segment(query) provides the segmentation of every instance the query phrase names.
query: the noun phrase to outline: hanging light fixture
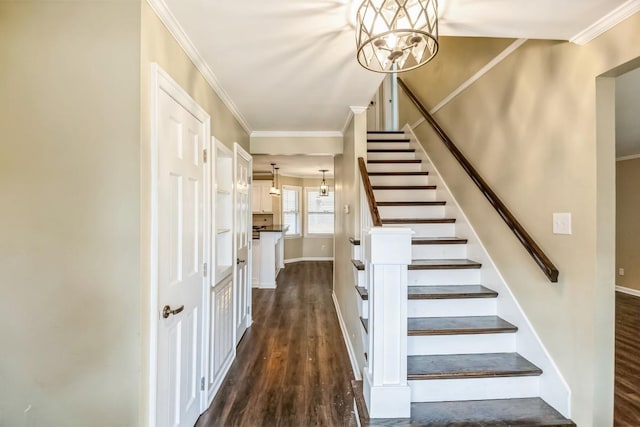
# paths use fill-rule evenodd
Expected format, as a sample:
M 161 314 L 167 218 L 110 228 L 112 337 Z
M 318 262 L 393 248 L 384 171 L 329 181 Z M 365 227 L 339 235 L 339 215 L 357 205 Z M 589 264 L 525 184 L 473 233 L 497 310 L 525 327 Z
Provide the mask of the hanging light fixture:
M 437 0 L 364 0 L 358 10 L 356 28 L 357 60 L 364 68 L 377 72 L 390 73 L 407 71 L 417 68 L 431 60 L 436 54 L 438 50 L 438 9 Z
M 326 182 L 325 177 L 325 173 L 329 170 L 323 169 L 318 171 L 322 172 L 322 180 L 320 186 L 320 196 L 328 196 L 329 194 L 329 188 Z
M 272 185 L 269 191 L 269 195 L 277 197 L 281 195 L 281 191 L 278 187 L 278 181 L 277 176 L 279 167 L 275 167 L 275 163 L 271 163 L 272 169 Z

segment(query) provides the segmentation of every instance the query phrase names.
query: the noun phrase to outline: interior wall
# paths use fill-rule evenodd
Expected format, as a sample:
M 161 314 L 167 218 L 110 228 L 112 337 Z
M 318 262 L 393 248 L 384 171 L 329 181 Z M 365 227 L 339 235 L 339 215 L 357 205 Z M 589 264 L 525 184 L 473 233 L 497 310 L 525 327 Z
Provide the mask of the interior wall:
M 637 187 L 640 182 L 640 158 L 616 162 L 616 281 L 616 285 L 640 291 L 640 247 L 638 243 L 640 239 L 640 222 L 637 215 L 640 211 L 640 192 Z M 624 276 L 618 275 L 620 267 L 624 269 Z
M 550 283 L 493 209 L 425 123 L 414 130 L 434 161 L 568 383 L 572 391 L 572 418 L 581 426 L 611 425 L 613 410 L 613 372 L 614 280 L 612 203 L 608 203 L 607 194 L 614 194 L 613 168 L 614 148 L 598 139 L 596 92 L 596 77 L 640 56 L 640 14 L 636 14 L 584 46 L 554 41 L 528 41 L 439 111 L 435 117 L 489 184 L 559 268 L 560 278 L 557 284 Z M 442 50 L 438 55 L 446 68 L 432 84 L 457 88 L 463 81 L 455 81 L 455 70 L 466 65 L 473 48 L 471 44 L 466 49 Z M 424 83 L 432 71 L 428 65 L 403 76 L 410 87 L 420 88 L 421 98 L 429 109 L 438 102 L 429 97 Z M 573 235 L 555 235 L 551 232 L 553 212 L 570 212 L 573 216 Z
M 148 304 L 150 292 L 150 279 L 149 270 L 150 256 L 147 245 L 150 233 L 150 151 L 150 106 L 151 64 L 156 63 L 164 70 L 211 116 L 211 134 L 231 149 L 235 141 L 248 152 L 249 146 L 249 136 L 205 79 L 146 1 L 142 1 L 138 6 L 141 10 L 141 34 L 139 64 L 139 73 L 141 82 L 139 119 L 141 128 L 139 149 L 141 158 L 141 195 L 139 202 L 141 209 L 141 243 L 140 249 L 142 266 L 140 295 L 142 307 L 139 312 L 141 327 L 141 334 L 143 381 L 141 385 L 142 393 L 142 406 L 139 425 L 146 425 L 148 408 L 146 380 L 148 376 L 149 342 Z
M 350 237 L 360 238 L 360 195 L 358 161 L 358 156 L 366 157 L 366 112 L 355 115 L 349 124 L 344 135 L 344 141 L 343 154 L 334 157 L 335 200 L 336 206 L 334 252 L 334 293 L 346 328 L 346 332 L 352 345 L 358 369 L 361 373 L 365 363 L 363 343 L 361 336 L 361 324 L 359 319 L 357 295 L 355 289 L 355 279 L 352 262 L 352 244 L 348 241 Z M 343 209 L 344 205 L 349 205 L 349 212 L 345 213 Z M 362 134 L 365 138 L 362 142 Z
M 0 310 L 6 318 L 0 324 L 2 351 L 0 366 L 0 426 L 130 426 L 138 424 L 140 372 L 139 278 L 140 274 L 140 153 L 139 92 L 140 7 L 138 2 L 91 1 L 40 2 L 4 1 L 0 3 L 0 80 L 2 87 L 0 94 L 0 193 L 3 199 L 0 214 Z

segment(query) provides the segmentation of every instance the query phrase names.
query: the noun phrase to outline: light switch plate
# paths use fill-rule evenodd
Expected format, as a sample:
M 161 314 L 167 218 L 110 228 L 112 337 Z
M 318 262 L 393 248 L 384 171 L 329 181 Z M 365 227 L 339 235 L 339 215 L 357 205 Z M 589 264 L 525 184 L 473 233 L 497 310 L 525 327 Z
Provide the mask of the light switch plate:
M 572 235 L 572 222 L 571 213 L 553 213 L 553 233 L 557 234 Z

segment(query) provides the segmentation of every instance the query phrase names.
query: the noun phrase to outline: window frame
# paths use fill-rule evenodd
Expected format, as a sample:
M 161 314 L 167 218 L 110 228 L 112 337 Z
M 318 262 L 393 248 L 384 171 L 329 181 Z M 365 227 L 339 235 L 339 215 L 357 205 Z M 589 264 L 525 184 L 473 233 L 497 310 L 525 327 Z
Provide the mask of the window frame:
M 280 211 L 283 226 L 285 224 L 284 220 L 285 216 L 284 204 L 284 194 L 286 190 L 294 191 L 298 194 L 297 201 L 297 211 L 293 211 L 297 214 L 297 228 L 299 232 L 296 234 L 290 234 L 284 233 L 285 239 L 300 238 L 304 236 L 303 229 L 303 223 L 302 216 L 304 215 L 301 206 L 303 194 L 302 193 L 303 188 L 300 186 L 286 185 L 282 185 L 282 192 L 281 196 L 282 200 L 281 205 L 281 213 Z M 291 213 L 290 211 L 285 213 Z
M 314 192 L 319 193 L 319 187 L 315 186 L 305 186 L 303 190 L 304 196 L 303 204 L 304 226 L 303 230 L 305 238 L 325 238 L 334 237 L 335 233 L 335 192 L 332 186 L 329 186 L 329 194 L 333 195 L 334 204 L 333 208 L 333 212 L 330 213 L 333 216 L 334 224 L 333 232 L 329 233 L 309 233 L 309 213 L 326 214 L 330 212 L 314 212 L 316 211 L 308 212 L 308 206 L 309 192 Z

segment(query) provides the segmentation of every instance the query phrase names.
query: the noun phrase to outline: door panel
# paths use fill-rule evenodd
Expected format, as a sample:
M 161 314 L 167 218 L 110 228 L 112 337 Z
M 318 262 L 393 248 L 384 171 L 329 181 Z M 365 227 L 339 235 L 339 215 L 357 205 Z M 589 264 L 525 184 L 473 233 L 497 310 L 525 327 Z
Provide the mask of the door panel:
M 251 156 L 237 144 L 234 144 L 234 201 L 235 217 L 234 244 L 236 256 L 236 265 L 234 271 L 234 277 L 236 301 L 235 314 L 236 344 L 239 342 L 251 321 L 251 252 L 250 247 L 252 236 L 251 230 L 252 220 L 251 197 L 252 197 L 251 186 L 252 160 Z
M 201 159 L 205 132 L 205 125 L 196 118 L 164 91 L 160 90 L 158 102 L 158 161 L 158 302 L 159 306 L 156 417 L 158 426 L 193 426 L 200 412 L 201 344 L 202 289 L 204 276 L 202 271 L 204 244 L 204 166 Z M 165 318 L 161 313 L 165 306 L 174 311 Z

